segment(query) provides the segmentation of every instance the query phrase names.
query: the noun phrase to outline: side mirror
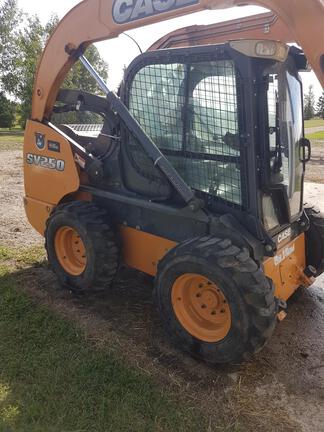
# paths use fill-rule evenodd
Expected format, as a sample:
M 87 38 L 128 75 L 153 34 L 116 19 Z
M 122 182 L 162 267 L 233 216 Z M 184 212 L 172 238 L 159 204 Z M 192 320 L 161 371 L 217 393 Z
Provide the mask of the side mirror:
M 299 142 L 300 154 L 300 161 L 303 163 L 307 163 L 311 158 L 311 141 L 305 138 L 301 138 Z

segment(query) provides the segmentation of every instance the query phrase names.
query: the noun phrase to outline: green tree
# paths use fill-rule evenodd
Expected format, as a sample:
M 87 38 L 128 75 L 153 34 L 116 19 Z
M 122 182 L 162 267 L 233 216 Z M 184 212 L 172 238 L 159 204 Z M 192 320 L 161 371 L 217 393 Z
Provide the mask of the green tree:
M 23 128 L 30 115 L 31 109 L 32 94 L 37 66 L 40 57 L 48 39 L 56 27 L 59 20 L 57 16 L 53 16 L 44 27 L 38 17 L 25 15 L 20 11 L 17 5 L 17 0 L 0 0 L 0 90 L 4 91 L 14 97 L 19 102 L 17 111 L 20 116 L 20 123 Z M 95 81 L 79 62 L 72 69 L 61 87 L 66 88 L 76 88 L 94 93 L 99 91 Z M 103 77 L 107 79 L 108 67 L 106 63 L 102 60 L 97 49 L 92 45 L 87 51 L 86 55 L 89 60 Z
M 304 118 L 307 120 L 313 118 L 315 115 L 315 96 L 313 91 L 313 87 L 314 86 L 310 85 L 308 91 L 308 92 L 304 97 Z
M 317 106 L 317 115 L 324 119 L 324 90 L 318 101 Z
M 20 121 L 22 127 L 24 127 L 27 119 L 31 113 L 31 102 L 34 79 L 38 61 L 43 49 L 47 36 L 38 16 L 29 17 L 28 25 L 26 24 L 23 31 L 21 31 L 18 40 L 20 55 L 15 58 L 15 75 L 16 79 L 12 78 L 11 81 L 12 86 L 7 89 L 20 101 L 19 109 Z
M 0 92 L 0 128 L 12 128 L 14 124 L 15 118 L 15 104 L 9 100 L 7 98 L 3 92 Z
M 11 32 L 14 40 L 15 47 L 13 53 L 8 61 L 10 65 L 5 73 L 0 71 L 0 76 L 2 79 L 2 88 L 19 102 L 18 112 L 20 116 L 20 123 L 24 128 L 26 120 L 30 117 L 31 111 L 32 94 L 37 64 L 48 39 L 56 27 L 59 20 L 57 16 L 53 16 L 44 27 L 37 16 L 25 16 L 24 24 L 17 30 L 11 26 L 10 32 L 6 30 L 6 34 Z M 86 71 L 81 64 L 77 63 L 68 75 L 62 87 L 67 88 L 76 88 L 91 92 L 97 92 L 97 86 L 95 81 Z M 96 48 L 92 45 L 87 51 L 87 57 L 105 80 L 107 76 L 108 65 L 101 58 Z M 6 0 L 4 4 L 6 13 L 9 17 L 9 11 L 15 10 L 19 16 L 22 16 L 17 7 L 16 0 Z
M 0 87 L 5 88 L 10 87 L 12 84 L 11 80 L 14 76 L 14 60 L 19 54 L 19 50 L 17 40 L 19 33 L 19 25 L 21 22 L 22 14 L 17 5 L 17 0 L 0 0 Z
M 95 80 L 87 71 L 81 63 L 77 62 L 72 68 L 62 85 L 62 88 L 71 89 L 79 89 L 91 93 L 98 94 L 102 94 Z M 64 123 L 68 124 L 79 123 L 83 124 L 88 123 L 101 123 L 102 121 L 101 117 L 97 114 L 86 112 L 68 112 L 70 113 L 58 114 L 54 114 L 51 120 L 56 124 L 60 124 Z M 108 75 L 108 67 L 107 62 L 103 61 L 96 47 L 92 45 L 86 51 L 85 55 L 89 62 L 94 66 L 96 70 L 103 79 L 107 81 Z
M 74 88 L 81 89 L 88 92 L 100 94 L 101 93 L 95 80 L 88 72 L 83 65 L 78 61 L 73 67 L 67 76 L 61 88 Z M 108 75 L 108 66 L 106 62 L 102 60 L 98 51 L 95 46 L 91 45 L 86 51 L 85 55 L 89 62 L 94 66 L 96 70 L 103 79 L 107 81 Z

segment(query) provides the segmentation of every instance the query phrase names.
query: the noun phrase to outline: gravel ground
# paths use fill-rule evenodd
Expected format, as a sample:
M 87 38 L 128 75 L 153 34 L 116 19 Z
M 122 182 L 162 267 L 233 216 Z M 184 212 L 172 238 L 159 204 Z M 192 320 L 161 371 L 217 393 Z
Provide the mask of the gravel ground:
M 312 142 L 312 156 L 310 161 L 307 165 L 306 176 L 306 180 L 310 182 L 324 183 L 324 141 L 317 140 Z
M 122 271 L 114 287 L 101 298 L 74 297 L 57 285 L 55 277 L 46 267 L 17 270 L 21 288 L 41 304 L 45 304 L 65 317 L 74 321 L 100 346 L 104 344 L 114 348 L 133 366 L 143 369 L 160 383 L 171 388 L 178 395 L 204 411 L 210 419 L 210 431 L 219 430 L 217 426 L 226 425 L 226 430 L 253 431 L 293 431 L 322 432 L 324 428 L 324 279 L 320 277 L 310 289 L 298 291 L 289 303 L 287 318 L 278 327 L 266 347 L 249 362 L 240 365 L 212 368 L 184 356 L 170 345 L 162 329 L 151 300 L 152 279 L 132 271 Z M 0 156 L 0 244 L 15 247 L 26 247 L 43 241 L 33 230 L 26 220 L 22 203 L 23 189 L 21 151 L 1 151 Z M 305 187 L 307 201 L 314 201 L 324 209 L 324 185 L 309 183 Z M 321 162 L 321 175 L 323 179 L 323 166 Z
M 318 127 L 313 127 L 307 128 L 305 129 L 305 133 L 306 135 L 311 134 L 318 132 L 324 131 L 324 126 L 316 126 Z

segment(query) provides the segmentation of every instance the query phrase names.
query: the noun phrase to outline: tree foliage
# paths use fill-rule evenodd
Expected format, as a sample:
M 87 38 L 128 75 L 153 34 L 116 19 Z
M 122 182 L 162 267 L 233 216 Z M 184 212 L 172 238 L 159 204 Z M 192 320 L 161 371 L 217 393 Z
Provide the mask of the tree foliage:
M 12 128 L 14 124 L 15 118 L 15 104 L 6 97 L 3 92 L 0 92 L 0 128 Z
M 24 127 L 26 120 L 31 115 L 31 107 L 33 86 L 38 62 L 44 48 L 49 37 L 55 29 L 59 20 L 57 16 L 53 16 L 47 24 L 43 25 L 37 16 L 28 16 L 20 11 L 17 5 L 17 0 L 0 0 L 0 77 L 1 89 L 13 97 L 18 101 L 18 110 L 20 117 L 21 126 Z M 82 89 L 94 93 L 97 91 L 97 86 L 94 80 L 83 67 L 81 64 L 77 63 L 72 69 L 66 78 L 62 86 L 64 88 L 73 88 Z M 92 45 L 87 51 L 87 57 L 105 80 L 108 74 L 108 66 L 101 58 L 97 49 Z
M 317 106 L 317 115 L 324 119 L 324 90 L 318 101 Z
M 0 0 L 0 87 L 4 88 L 12 86 L 10 81 L 14 73 L 14 60 L 19 54 L 19 49 L 17 43 L 17 39 L 19 31 L 18 26 L 21 21 L 22 15 L 17 5 L 17 0 Z
M 81 89 L 88 92 L 95 93 L 100 92 L 96 83 L 95 79 L 91 76 L 80 62 L 77 62 L 73 67 L 67 76 L 61 88 L 74 88 Z M 87 50 L 85 55 L 90 63 L 95 66 L 95 68 L 101 77 L 106 81 L 108 77 L 108 67 L 107 63 L 102 60 L 98 51 L 95 46 L 91 45 Z
M 315 96 L 313 91 L 313 87 L 314 86 L 310 85 L 307 94 L 305 94 L 304 99 L 304 116 L 305 120 L 307 120 L 313 118 L 315 115 Z
M 101 94 L 100 90 L 95 80 L 87 71 L 81 63 L 77 62 L 72 68 L 62 85 L 62 88 L 73 89 L 79 89 L 96 94 Z M 99 123 L 103 120 L 97 114 L 86 112 L 70 112 L 63 114 L 54 114 L 51 120 L 55 123 L 59 124 L 64 123 L 82 123 L 80 124 L 89 123 Z M 107 63 L 103 61 L 96 47 L 92 45 L 87 50 L 85 54 L 87 58 L 104 80 L 107 80 L 108 76 L 108 67 Z
M 11 87 L 6 89 L 11 93 L 20 101 L 19 110 L 21 127 L 24 127 L 26 120 L 31 115 L 31 104 L 34 79 L 38 61 L 41 54 L 48 35 L 37 16 L 29 17 L 29 21 L 19 35 L 18 40 L 20 55 L 15 58 L 14 63 L 15 67 L 14 76 L 11 80 Z

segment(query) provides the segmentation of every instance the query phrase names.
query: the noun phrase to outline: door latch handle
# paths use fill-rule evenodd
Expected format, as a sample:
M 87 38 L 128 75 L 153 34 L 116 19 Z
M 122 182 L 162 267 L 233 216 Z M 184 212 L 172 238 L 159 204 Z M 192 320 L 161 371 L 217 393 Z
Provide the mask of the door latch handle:
M 306 138 L 301 138 L 299 142 L 300 152 L 300 160 L 302 163 L 306 163 L 310 161 L 311 157 L 311 141 Z

